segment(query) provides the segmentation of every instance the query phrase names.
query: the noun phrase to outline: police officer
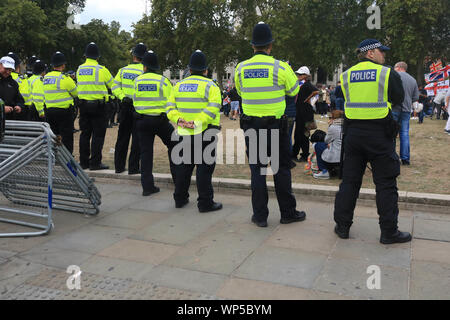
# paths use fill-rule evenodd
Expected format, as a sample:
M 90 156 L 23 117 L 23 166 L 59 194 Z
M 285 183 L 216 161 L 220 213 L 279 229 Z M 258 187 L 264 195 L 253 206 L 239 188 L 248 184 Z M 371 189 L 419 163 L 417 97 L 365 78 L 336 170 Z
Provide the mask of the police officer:
M 273 40 L 271 29 L 267 24 L 261 22 L 254 27 L 252 43 L 255 54 L 252 58 L 241 63 L 237 66 L 235 76 L 236 87 L 242 98 L 243 110 L 243 115 L 241 119 L 241 127 L 246 135 L 247 155 L 250 161 L 253 213 L 252 222 L 263 228 L 268 226 L 267 221 L 269 213 L 268 206 L 268 194 L 266 180 L 266 176 L 263 172 L 269 161 L 261 155 L 271 156 L 271 165 L 274 172 L 275 187 L 281 213 L 281 223 L 286 224 L 306 220 L 306 212 L 300 212 L 296 210 L 297 202 L 292 192 L 291 163 L 291 156 L 289 143 L 287 118 L 284 114 L 286 107 L 285 96 L 296 96 L 299 91 L 299 84 L 293 70 L 287 63 L 277 60 L 270 56 L 272 50 Z M 266 150 L 261 150 L 260 139 L 267 141 Z M 253 132 L 258 140 L 250 141 Z M 273 149 L 272 144 L 276 150 L 275 154 L 271 154 Z
M 106 67 L 99 65 L 98 60 L 100 57 L 100 52 L 98 46 L 94 43 L 90 43 L 86 48 L 85 52 L 86 62 L 80 66 L 77 71 L 78 91 L 78 96 L 80 100 L 80 127 L 81 131 L 80 140 L 80 164 L 83 169 L 89 169 L 94 171 L 110 169 L 102 163 L 102 153 L 107 127 L 107 116 L 106 103 L 108 95 L 108 88 L 111 89 L 114 83 L 114 79 L 109 71 Z
M 45 75 L 47 68 L 46 64 L 40 60 L 37 60 L 33 68 L 33 76 L 29 78 L 28 83 L 29 81 L 30 98 L 32 105 L 29 111 L 29 121 L 44 121 L 45 115 L 44 108 L 44 104 L 45 96 L 43 84 L 43 78 Z
M 220 128 L 221 93 L 219 87 L 212 81 L 206 77 L 208 69 L 205 53 L 198 50 L 191 55 L 189 66 L 192 75 L 178 83 L 172 91 L 167 107 L 168 118 L 178 125 L 178 135 L 183 138 L 182 144 L 182 159 L 176 168 L 175 191 L 174 197 L 177 208 L 183 208 L 189 201 L 189 189 L 194 168 L 197 167 L 196 179 L 199 196 L 197 204 L 200 212 L 210 212 L 222 209 L 222 204 L 214 202 L 214 192 L 212 184 L 212 177 L 216 163 L 215 145 L 217 141 L 217 134 Z M 212 145 L 212 150 L 208 153 L 206 149 L 210 150 Z M 176 155 L 175 149 L 172 158 Z
M 63 144 L 64 144 L 70 153 L 73 153 L 74 144 L 73 133 L 73 118 L 72 107 L 74 104 L 74 98 L 76 98 L 78 94 L 76 85 L 72 78 L 64 74 L 63 75 L 67 62 L 65 55 L 58 51 L 52 56 L 51 63 L 53 67 L 53 71 L 47 74 L 44 79 L 44 88 L 46 108 L 46 116 L 52 130 L 56 135 L 61 136 Z
M 2 99 L 4 103 L 5 113 L 5 120 L 17 120 L 16 115 L 21 113 L 24 106 L 24 100 L 19 90 L 19 86 L 17 82 L 11 77 L 11 73 L 15 70 L 15 63 L 14 59 L 8 56 L 6 56 L 0 59 L 0 99 Z
M 125 165 L 129 147 L 130 138 L 132 135 L 132 143 L 128 166 L 128 173 L 131 175 L 140 173 L 139 159 L 140 159 L 139 141 L 135 126 L 134 110 L 132 96 L 134 89 L 134 79 L 143 74 L 143 69 L 142 60 L 147 51 L 147 47 L 141 42 L 132 50 L 133 58 L 133 63 L 119 70 L 115 79 L 115 84 L 112 89 L 114 95 L 120 100 L 119 127 L 117 142 L 115 148 L 115 167 L 116 173 L 121 173 L 125 171 Z
M 28 79 L 20 74 L 20 67 L 21 61 L 18 55 L 12 52 L 7 55 L 15 60 L 15 70 L 11 73 L 11 77 L 17 82 L 19 86 L 19 90 L 24 100 L 24 104 L 19 113 L 17 110 L 15 113 L 15 119 L 23 121 L 29 120 L 29 111 L 32 106 L 32 100 L 31 100 L 29 84 Z
M 166 110 L 166 106 L 172 90 L 172 86 L 169 80 L 165 77 L 156 73 L 160 68 L 156 54 L 152 50 L 143 55 L 144 74 L 135 79 L 133 96 L 134 108 L 137 114 L 136 127 L 139 138 L 141 154 L 141 169 L 142 173 L 141 178 L 143 190 L 143 196 L 149 196 L 160 191 L 155 185 L 152 172 L 153 168 L 153 153 L 155 136 L 158 136 L 167 147 L 169 156 L 170 166 L 173 179 L 176 172 L 171 157 L 171 153 L 174 143 L 172 136 L 174 129 L 167 117 Z
M 345 115 L 346 119 L 345 128 L 344 148 L 345 156 L 343 171 L 343 181 L 336 196 L 334 217 L 337 224 L 335 230 L 338 236 L 343 239 L 349 239 L 349 231 L 353 221 L 353 215 L 367 163 L 371 163 L 374 182 L 376 186 L 376 199 L 381 230 L 380 242 L 384 244 L 401 243 L 411 241 L 411 234 L 398 231 L 398 192 L 396 180 L 400 173 L 400 165 L 399 158 L 395 150 L 394 140 L 398 133 L 398 127 L 392 116 L 391 106 L 402 103 L 404 99 L 404 92 L 400 76 L 396 71 L 383 65 L 385 61 L 385 51 L 390 49 L 374 39 L 366 39 L 358 46 L 359 63 L 346 71 L 340 76 L 345 100 Z

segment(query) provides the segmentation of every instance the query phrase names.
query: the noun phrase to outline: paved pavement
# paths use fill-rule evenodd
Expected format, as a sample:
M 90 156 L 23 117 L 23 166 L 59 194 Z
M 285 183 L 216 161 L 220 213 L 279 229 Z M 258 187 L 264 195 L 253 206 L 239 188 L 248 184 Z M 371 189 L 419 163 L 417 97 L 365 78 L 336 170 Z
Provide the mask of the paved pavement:
M 0 299 L 255 299 L 260 300 L 297 299 L 450 299 L 450 213 L 429 213 L 413 210 L 401 212 L 400 229 L 414 233 L 414 239 L 411 243 L 386 246 L 379 244 L 379 230 L 376 208 L 358 205 L 350 240 L 341 240 L 333 233 L 332 198 L 318 200 L 307 195 L 298 196 L 299 208 L 308 211 L 307 221 L 290 225 L 280 225 L 278 205 L 272 194 L 270 204 L 269 229 L 260 229 L 250 223 L 251 202 L 248 192 L 240 190 L 233 193 L 219 191 L 215 199 L 224 203 L 224 210 L 216 213 L 199 214 L 193 201 L 184 209 L 176 210 L 172 198 L 172 191 L 167 187 L 160 193 L 149 198 L 142 198 L 140 186 L 131 182 L 104 180 L 97 185 L 103 196 L 103 203 L 99 216 L 91 217 L 65 212 L 55 212 L 55 228 L 50 236 L 24 239 L 0 239 Z M 66 270 L 72 264 L 81 268 L 81 290 L 69 290 L 66 283 L 77 284 Z M 379 266 L 381 289 L 368 289 L 367 283 L 376 284 L 375 274 L 368 274 L 368 266 Z M 11 225 L 0 224 L 0 231 L 22 229 Z M 191 199 L 196 199 L 194 187 Z

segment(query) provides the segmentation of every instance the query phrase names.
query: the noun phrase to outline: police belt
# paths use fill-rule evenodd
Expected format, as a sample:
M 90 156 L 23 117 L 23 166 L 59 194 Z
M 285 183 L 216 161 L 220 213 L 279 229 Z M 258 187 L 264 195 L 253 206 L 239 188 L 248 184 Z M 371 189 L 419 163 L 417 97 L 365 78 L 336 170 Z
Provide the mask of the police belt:
M 285 114 L 279 119 L 278 119 L 274 116 L 268 116 L 260 117 L 250 116 L 243 114 L 240 119 L 242 123 L 249 122 L 257 123 L 261 127 L 266 127 L 273 124 L 279 124 L 281 129 L 286 129 L 288 126 L 288 118 Z
M 152 118 L 150 119 L 161 118 L 167 118 L 167 114 L 166 113 L 152 114 L 143 114 L 135 112 L 135 118 L 139 119 Z
M 88 100 L 80 99 L 80 104 L 81 104 L 89 106 L 97 106 L 105 103 L 105 99 L 99 100 Z

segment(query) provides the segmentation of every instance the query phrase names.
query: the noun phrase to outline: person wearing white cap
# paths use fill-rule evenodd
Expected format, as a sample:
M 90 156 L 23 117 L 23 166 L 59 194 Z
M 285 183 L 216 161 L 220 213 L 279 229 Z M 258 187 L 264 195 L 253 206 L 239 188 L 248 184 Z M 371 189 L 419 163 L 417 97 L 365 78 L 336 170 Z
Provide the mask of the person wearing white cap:
M 11 74 L 15 69 L 15 62 L 13 58 L 6 56 L 0 59 L 0 98 L 5 102 L 5 108 L 6 120 L 15 120 L 22 111 L 24 104 L 24 100 L 22 96 L 19 91 L 19 86 L 17 82 L 12 79 Z
M 308 138 L 309 132 L 306 127 L 306 124 L 314 121 L 314 110 L 310 103 L 311 98 L 318 94 L 319 90 L 310 82 L 310 71 L 308 67 L 304 66 L 295 71 L 299 81 L 304 82 L 300 89 L 296 104 L 297 112 L 296 122 L 295 139 L 292 155 L 294 161 L 301 162 L 307 162 L 309 154 L 310 143 Z M 301 149 L 302 153 L 300 159 L 297 158 Z

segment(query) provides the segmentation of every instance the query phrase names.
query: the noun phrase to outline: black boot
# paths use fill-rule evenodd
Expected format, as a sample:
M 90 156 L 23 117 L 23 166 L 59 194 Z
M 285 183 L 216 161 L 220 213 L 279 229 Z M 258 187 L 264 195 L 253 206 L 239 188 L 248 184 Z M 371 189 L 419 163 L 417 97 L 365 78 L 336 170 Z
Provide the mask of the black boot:
M 387 244 L 404 243 L 409 242 L 413 239 L 412 238 L 411 234 L 407 232 L 402 232 L 398 230 L 393 233 L 390 233 L 382 232 L 381 236 L 380 241 L 383 244 Z

